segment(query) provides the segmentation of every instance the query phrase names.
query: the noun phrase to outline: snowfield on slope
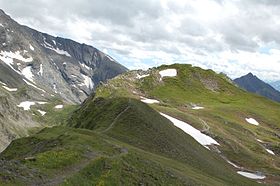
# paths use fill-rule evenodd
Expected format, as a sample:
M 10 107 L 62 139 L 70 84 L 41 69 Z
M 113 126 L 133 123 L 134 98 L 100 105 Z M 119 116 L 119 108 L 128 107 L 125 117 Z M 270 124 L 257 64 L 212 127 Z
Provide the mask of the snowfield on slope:
M 8 91 L 10 92 L 14 92 L 18 90 L 17 88 L 10 88 L 4 85 L 2 87 Z
M 141 96 L 141 101 L 148 104 L 161 103 L 157 100 L 153 99 L 149 99 Z
M 268 149 L 265 149 L 269 154 L 274 155 L 276 154 L 272 151 L 273 150 Z
M 57 105 L 53 108 L 60 109 L 64 108 L 63 107 L 63 105 Z
M 36 110 L 42 115 L 40 116 L 44 116 L 47 112 L 40 110 Z
M 135 78 L 140 79 L 150 76 L 150 74 L 146 74 L 142 75 L 137 74 L 137 77 Z
M 186 133 L 193 137 L 196 141 L 208 149 L 207 145 L 213 145 L 211 144 L 220 145 L 219 143 L 209 136 L 206 135 L 202 133 L 198 130 L 190 125 L 184 122 L 170 116 L 163 113 L 159 113 L 163 116 L 169 120 L 177 127 L 184 131 Z
M 1 51 L 0 55 L 4 57 L 5 58 L 16 59 L 22 61 L 26 63 L 34 61 L 33 60 L 33 59 L 32 57 L 26 58 L 23 57 L 20 53 L 20 51 L 13 52 L 9 51 L 11 52 L 4 51 Z
M 35 105 L 35 102 L 31 101 L 26 101 L 22 102 L 18 105 L 17 106 L 22 108 L 26 111 L 31 109 L 29 108 L 33 105 Z
M 25 67 L 23 70 L 22 68 L 22 73 L 26 79 L 27 79 L 33 83 L 34 83 L 34 81 L 33 76 L 34 76 L 31 70 L 33 68 L 30 66 Z
M 252 179 L 263 179 L 267 177 L 263 175 L 260 175 L 248 172 L 242 171 L 238 171 L 237 173 L 245 177 Z
M 177 75 L 177 70 L 175 69 L 166 69 L 159 72 L 159 73 L 161 77 L 161 79 L 164 77 L 176 77 Z
M 249 124 L 256 125 L 256 126 L 260 124 L 253 118 L 245 118 L 245 119 Z
M 195 110 L 199 110 L 204 109 L 204 107 L 198 106 L 193 106 L 192 109 Z

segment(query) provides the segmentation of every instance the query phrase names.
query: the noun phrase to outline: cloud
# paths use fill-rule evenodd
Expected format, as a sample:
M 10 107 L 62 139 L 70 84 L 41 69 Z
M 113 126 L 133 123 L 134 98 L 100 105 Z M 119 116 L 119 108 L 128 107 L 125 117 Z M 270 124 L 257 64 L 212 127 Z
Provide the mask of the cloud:
M 280 28 L 280 2 L 276 0 L 234 0 L 230 1 L 220 0 L 191 0 L 187 1 L 175 0 L 143 0 L 139 1 L 129 0 L 121 0 L 117 1 L 111 0 L 63 0 L 59 1 L 53 0 L 15 0 L 11 1 L 0 0 L 0 7 L 20 23 L 25 24 L 38 30 L 59 36 L 71 38 L 80 42 L 87 43 L 106 51 L 121 63 L 132 69 L 137 68 L 146 68 L 161 64 L 180 63 L 189 63 L 206 68 L 211 68 L 217 71 L 227 73 L 232 78 L 251 72 L 266 80 L 273 80 L 280 79 L 280 64 L 279 60 L 280 38 L 278 32 Z

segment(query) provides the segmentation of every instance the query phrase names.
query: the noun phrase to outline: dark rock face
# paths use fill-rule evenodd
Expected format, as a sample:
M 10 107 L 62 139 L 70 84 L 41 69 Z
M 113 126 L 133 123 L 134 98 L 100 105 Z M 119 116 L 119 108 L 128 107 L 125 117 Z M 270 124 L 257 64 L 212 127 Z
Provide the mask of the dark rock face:
M 81 44 L 71 40 L 49 35 L 18 24 L 2 11 L 0 13 L 0 69 L 6 69 L 0 76 L 0 81 L 11 86 L 27 86 L 26 82 L 31 83 L 40 89 L 44 89 L 44 97 L 55 95 L 70 103 L 80 103 L 95 89 L 98 84 L 116 76 L 128 70 L 118 63 L 112 58 L 93 47 L 85 44 Z
M 246 75 L 236 79 L 234 81 L 238 86 L 248 91 L 249 92 L 255 93 L 268 98 L 274 101 L 280 102 L 280 92 L 279 92 L 271 86 L 268 84 L 259 79 L 256 75 L 255 77 L 252 73 L 250 73 Z

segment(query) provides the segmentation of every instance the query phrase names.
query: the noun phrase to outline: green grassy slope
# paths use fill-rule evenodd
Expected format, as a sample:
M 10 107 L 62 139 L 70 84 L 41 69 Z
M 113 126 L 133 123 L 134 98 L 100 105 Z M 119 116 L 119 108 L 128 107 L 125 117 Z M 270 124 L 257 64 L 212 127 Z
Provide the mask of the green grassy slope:
M 16 140 L 0 155 L 0 185 L 38 185 L 42 184 L 57 185 L 218 185 L 259 185 L 256 181 L 250 180 L 237 174 L 238 170 L 253 171 L 259 171 L 266 175 L 266 179 L 261 182 L 277 186 L 280 180 L 279 139 L 280 105 L 261 97 L 246 92 L 238 88 L 224 75 L 185 65 L 177 64 L 150 69 L 146 72 L 140 71 L 132 71 L 119 76 L 98 87 L 95 94 L 88 98 L 73 114 L 74 106 L 69 106 L 60 111 L 52 111 L 54 105 L 44 105 L 48 112 L 43 118 L 33 110 L 39 122 L 45 122 L 52 126 L 58 124 L 65 125 L 44 129 L 29 137 Z M 218 141 L 221 146 L 211 146 L 209 150 L 202 146 L 191 137 L 176 127 L 168 120 L 161 116 L 158 112 L 163 112 L 186 122 Z M 168 77 L 160 78 L 159 71 L 174 67 L 178 73 L 176 77 Z M 140 101 L 141 96 L 159 100 L 160 104 L 145 104 Z M 250 125 L 245 120 L 246 116 L 254 118 L 261 124 L 258 126 Z M 223 157 L 242 167 L 237 169 L 226 162 Z M 204 106 L 202 110 L 192 110 L 193 105 Z M 265 148 L 271 149 L 276 155 L 268 154 Z M 138 78 L 137 74 L 150 74 L 143 78 Z
M 156 111 L 145 104 L 135 99 L 127 98 L 113 98 L 109 99 L 99 98 L 93 101 L 83 105 L 73 116 L 71 122 L 72 126 L 90 129 L 103 133 L 109 136 L 152 153 L 176 160 L 188 167 L 200 170 L 202 175 L 206 175 L 223 181 L 228 184 L 240 183 L 240 176 L 237 176 L 226 162 L 213 153 L 197 143 L 194 139 L 176 127 Z
M 60 185 L 137 185 L 141 184 L 146 185 L 235 185 L 235 183 L 251 185 L 255 185 L 255 183 L 237 175 L 232 175 L 230 170 L 223 174 L 230 173 L 226 177 L 225 175 L 217 176 L 225 179 L 217 178 L 213 176 L 206 174 L 206 170 L 197 169 L 192 167 L 185 163 L 161 156 L 132 146 L 111 138 L 106 135 L 92 131 L 62 127 L 54 127 L 52 128 L 46 128 L 37 134 L 27 138 L 23 138 L 15 141 L 1 155 L 1 163 L 0 173 L 1 185 L 41 185 L 39 184 Z M 206 153 L 206 157 L 210 156 Z
M 125 96 L 141 100 L 141 96 L 154 99 L 159 100 L 160 104 L 150 104 L 155 110 L 169 114 L 190 124 L 196 128 L 213 137 L 222 145 L 219 148 L 222 156 L 228 159 L 244 169 L 250 171 L 260 171 L 267 175 L 266 183 L 280 183 L 280 135 L 280 104 L 259 96 L 244 91 L 235 86 L 227 77 L 222 74 L 217 74 L 210 70 L 206 70 L 188 65 L 182 65 L 176 64 L 151 69 L 146 72 L 140 71 L 133 71 L 120 76 L 111 80 L 105 85 L 99 87 L 96 92 L 96 97 L 120 97 Z M 164 77 L 161 81 L 159 71 L 172 68 L 177 69 L 177 77 Z M 255 118 L 261 125 L 255 126 L 246 122 L 244 118 Z M 205 109 L 197 110 L 191 109 L 193 105 L 203 106 Z M 144 74 L 149 74 L 149 76 L 139 79 L 136 74 Z M 266 149 L 272 150 L 276 155 L 269 154 Z M 262 140 L 262 142 L 257 141 Z

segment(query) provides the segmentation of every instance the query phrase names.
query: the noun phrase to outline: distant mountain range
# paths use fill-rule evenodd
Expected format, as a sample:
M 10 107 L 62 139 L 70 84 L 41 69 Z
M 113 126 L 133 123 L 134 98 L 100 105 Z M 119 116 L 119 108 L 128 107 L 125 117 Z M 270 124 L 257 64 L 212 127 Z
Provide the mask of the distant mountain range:
M 256 76 L 251 73 L 236 79 L 234 81 L 238 86 L 250 92 L 255 93 L 262 96 L 266 97 L 274 101 L 280 102 L 280 92 L 278 91 L 270 85 L 261 80 Z
M 272 82 L 269 84 L 277 90 L 280 91 L 280 81 L 274 81 L 276 82 Z

